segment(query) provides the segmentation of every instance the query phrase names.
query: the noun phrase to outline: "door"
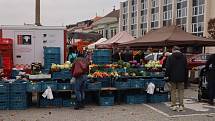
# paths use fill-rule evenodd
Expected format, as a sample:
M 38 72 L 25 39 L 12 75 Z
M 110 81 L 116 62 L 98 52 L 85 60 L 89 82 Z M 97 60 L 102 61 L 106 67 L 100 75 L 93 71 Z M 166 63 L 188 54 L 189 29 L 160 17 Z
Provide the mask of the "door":
M 17 65 L 23 64 L 24 65 L 29 65 L 33 62 L 34 62 L 35 55 L 34 40 L 34 32 L 32 31 L 16 31 L 14 35 L 14 41 L 15 39 L 14 44 L 14 64 Z

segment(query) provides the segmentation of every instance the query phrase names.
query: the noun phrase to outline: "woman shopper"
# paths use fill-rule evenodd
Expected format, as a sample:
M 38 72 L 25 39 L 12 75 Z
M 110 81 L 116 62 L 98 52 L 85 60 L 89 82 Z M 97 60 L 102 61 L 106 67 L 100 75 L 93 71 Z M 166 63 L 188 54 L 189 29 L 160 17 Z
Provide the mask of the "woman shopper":
M 211 54 L 206 63 L 206 69 L 207 75 L 208 85 L 209 99 L 208 103 L 211 105 L 214 105 L 214 101 L 212 100 L 214 100 L 215 92 L 215 54 Z
M 77 110 L 81 108 L 84 108 L 85 92 L 85 87 L 87 79 L 87 74 L 89 70 L 89 62 L 84 58 L 77 58 L 73 63 L 73 65 L 71 71 L 72 74 L 75 79 L 74 88 L 76 97 L 76 101 L 74 109 Z

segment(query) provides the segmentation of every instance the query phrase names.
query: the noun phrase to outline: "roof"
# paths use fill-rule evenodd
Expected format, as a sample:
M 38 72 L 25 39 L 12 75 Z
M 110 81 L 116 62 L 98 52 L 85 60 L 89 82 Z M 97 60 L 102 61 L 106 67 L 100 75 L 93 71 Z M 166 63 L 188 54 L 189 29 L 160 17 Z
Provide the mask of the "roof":
M 114 9 L 113 11 L 104 16 L 105 17 L 114 17 L 119 18 L 120 14 L 119 16 L 120 12 L 120 10 L 116 10 Z
M 200 37 L 193 35 L 190 33 L 183 31 L 180 27 L 174 26 L 168 26 L 155 30 L 153 30 L 148 33 L 142 37 L 138 38 L 134 40 L 123 44 L 125 46 L 162 46 L 172 46 L 176 45 L 181 46 L 192 45 L 207 46 L 211 46 L 215 45 L 215 40 L 208 39 L 206 38 Z
M 134 39 L 133 37 L 126 32 L 124 31 L 117 33 L 115 36 L 108 40 L 101 43 L 95 46 L 98 48 L 110 48 L 113 46 L 111 45 L 117 44 L 121 44 L 127 42 L 128 42 Z

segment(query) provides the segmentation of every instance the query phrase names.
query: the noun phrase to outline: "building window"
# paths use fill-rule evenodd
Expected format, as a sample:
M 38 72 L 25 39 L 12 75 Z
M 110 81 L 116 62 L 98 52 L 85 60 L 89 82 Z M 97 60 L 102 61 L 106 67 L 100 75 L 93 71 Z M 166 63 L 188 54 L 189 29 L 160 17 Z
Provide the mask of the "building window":
M 192 33 L 197 36 L 202 36 L 204 31 L 204 8 L 205 0 L 193 0 L 193 10 L 192 25 Z

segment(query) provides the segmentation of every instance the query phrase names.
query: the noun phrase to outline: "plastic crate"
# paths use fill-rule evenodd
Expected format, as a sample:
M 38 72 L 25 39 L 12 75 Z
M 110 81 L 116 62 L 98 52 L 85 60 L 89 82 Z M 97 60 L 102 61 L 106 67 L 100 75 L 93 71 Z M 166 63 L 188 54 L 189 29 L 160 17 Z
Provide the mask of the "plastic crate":
M 22 93 L 19 92 L 15 93 L 10 93 L 10 101 L 26 101 L 27 99 L 27 94 L 26 93 Z
M 50 82 L 41 82 L 42 87 L 42 91 L 44 91 L 49 87 L 50 87 L 52 91 L 58 90 L 57 89 L 57 82 L 53 81 L 48 81 Z
M 45 99 L 40 99 L 40 107 L 44 107 L 53 106 L 51 104 L 51 100 Z
M 164 72 L 150 72 L 150 76 L 153 77 L 164 77 Z
M 125 99 L 126 98 L 125 100 L 127 104 L 141 104 L 146 102 L 147 100 L 147 96 L 145 95 L 126 95 Z
M 107 77 L 103 78 L 97 78 L 97 82 L 98 81 L 102 83 L 102 87 L 111 87 L 111 81 L 112 81 L 110 77 Z
M 51 101 L 51 105 L 54 106 L 61 107 L 63 103 L 62 98 L 56 98 L 52 100 Z
M 100 65 L 107 64 L 111 64 L 113 62 L 111 61 L 93 61 L 94 64 L 102 64 Z
M 71 79 L 72 77 L 71 72 L 69 71 L 61 71 L 57 72 L 53 72 L 52 75 L 52 79 Z
M 26 92 L 27 90 L 26 86 L 27 88 L 27 82 L 23 82 L 19 83 L 15 82 L 16 83 L 11 83 L 10 86 L 10 92 Z
M 22 70 L 12 70 L 11 77 L 11 78 L 16 79 L 16 75 L 17 77 L 21 71 Z
M 41 82 L 38 82 L 34 83 L 28 83 L 27 86 L 27 92 L 41 92 L 42 90 L 42 86 Z
M 9 101 L 9 92 L 5 93 L 3 92 L 1 93 L 0 91 L 0 102 L 7 101 Z
M 100 96 L 99 98 L 99 102 L 100 106 L 113 106 L 114 104 L 114 96 Z
M 61 58 L 60 54 L 48 54 L 44 55 L 45 60 L 46 59 L 51 59 L 49 60 L 56 59 L 60 59 Z
M 148 102 L 151 103 L 156 103 L 165 102 L 169 101 L 168 97 L 168 93 L 156 93 L 152 95 L 148 95 L 147 98 Z
M 130 87 L 133 88 L 143 88 L 144 86 L 144 81 L 145 83 L 144 79 L 129 79 L 130 83 L 131 83 Z
M 40 107 L 45 107 L 54 106 L 61 107 L 62 105 L 62 99 L 61 98 L 57 98 L 52 100 L 44 99 L 45 98 L 41 99 L 40 100 Z
M 25 101 L 10 101 L 10 102 L 9 106 L 10 104 L 9 109 L 12 110 L 23 110 L 27 109 L 27 102 Z
M 49 54 L 60 54 L 60 47 L 45 47 L 44 50 L 44 55 Z
M 152 82 L 155 84 L 156 88 L 163 88 L 165 84 L 165 80 L 164 79 L 160 79 L 154 78 L 153 77 Z
M 97 49 L 99 50 L 94 50 L 93 55 L 98 56 L 111 56 L 112 55 L 112 51 L 107 49 Z
M 57 85 L 57 89 L 60 90 L 71 90 L 72 88 L 72 84 L 68 83 L 58 83 Z
M 63 107 L 70 107 L 75 106 L 75 99 L 66 99 L 68 100 L 63 100 Z
M 115 87 L 119 89 L 129 89 L 130 87 L 130 83 L 131 85 L 130 81 L 115 81 L 114 83 L 114 87 Z
M 9 84 L 7 83 L 0 83 L 0 93 L 5 93 L 9 92 Z
M 102 83 L 100 82 L 87 82 L 87 89 L 90 90 L 100 90 L 102 86 Z
M 0 101 L 0 110 L 5 110 L 9 109 L 9 101 Z

